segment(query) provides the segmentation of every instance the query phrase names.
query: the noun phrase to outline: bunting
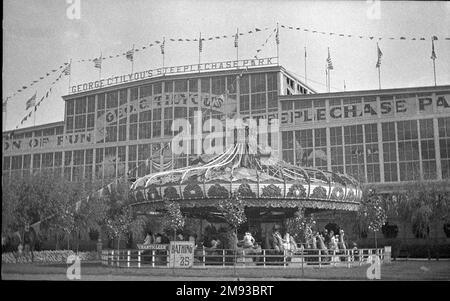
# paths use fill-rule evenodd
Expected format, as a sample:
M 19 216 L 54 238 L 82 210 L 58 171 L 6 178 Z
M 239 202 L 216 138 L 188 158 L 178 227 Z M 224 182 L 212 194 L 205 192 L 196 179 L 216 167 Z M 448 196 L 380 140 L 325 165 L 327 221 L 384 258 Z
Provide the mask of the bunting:
M 53 69 L 45 74 L 44 76 L 39 77 L 39 79 L 37 80 L 33 80 L 29 85 L 25 86 L 23 86 L 19 89 L 18 89 L 10 95 L 5 98 L 6 101 L 16 96 L 17 94 L 22 92 L 28 88 L 41 81 L 48 77 L 59 70 L 61 70 L 65 66 L 69 64 L 70 63 L 65 63 L 61 65 L 56 69 Z
M 37 92 L 35 92 L 33 96 L 29 99 L 27 100 L 26 105 L 26 110 L 27 110 L 32 106 L 34 106 L 36 102 L 36 98 Z
M 256 55 L 253 57 L 257 58 L 258 54 L 262 51 L 262 48 L 264 48 L 270 39 L 272 35 L 276 32 L 277 32 L 277 29 L 275 28 L 266 39 L 264 43 L 256 50 Z
M 297 27 L 282 25 L 279 26 L 284 29 L 301 31 L 314 33 L 315 34 L 319 34 L 331 36 L 336 35 L 334 36 L 353 38 L 365 39 L 374 40 L 381 40 L 383 39 L 388 40 L 386 39 L 393 40 L 404 40 L 419 41 L 423 41 L 428 40 L 427 38 L 423 37 L 412 37 L 408 38 L 404 36 L 390 37 L 379 37 L 364 35 L 347 34 L 341 33 L 328 32 L 313 30 L 309 28 Z M 450 40 L 450 37 L 446 37 L 442 39 L 449 40 Z M 437 36 L 432 36 L 435 37 L 437 40 Z
M 45 99 L 49 96 L 52 91 L 54 85 L 60 80 L 64 73 L 64 69 L 54 81 L 53 81 L 43 97 L 36 103 L 36 98 L 37 92 L 28 100 L 26 105 L 26 109 L 27 111 L 30 107 L 34 106 L 34 110 L 32 110 L 29 112 L 23 117 L 18 125 L 16 125 L 15 129 L 18 129 L 20 125 L 21 125 L 27 120 L 31 117 L 32 113 L 37 111 L 37 109 Z

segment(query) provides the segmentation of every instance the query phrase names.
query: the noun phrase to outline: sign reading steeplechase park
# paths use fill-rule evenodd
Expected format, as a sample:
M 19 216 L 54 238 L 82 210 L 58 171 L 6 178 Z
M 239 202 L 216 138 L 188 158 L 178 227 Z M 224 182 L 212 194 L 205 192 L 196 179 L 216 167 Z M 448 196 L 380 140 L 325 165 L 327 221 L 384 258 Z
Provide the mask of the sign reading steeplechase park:
M 269 57 L 271 58 L 251 59 L 239 60 L 197 64 L 185 65 L 152 69 L 109 77 L 107 78 L 71 86 L 70 91 L 71 94 L 84 92 L 105 87 L 151 78 L 171 74 L 196 72 L 207 71 L 214 71 L 230 69 L 265 66 L 270 65 L 277 65 L 277 57 Z

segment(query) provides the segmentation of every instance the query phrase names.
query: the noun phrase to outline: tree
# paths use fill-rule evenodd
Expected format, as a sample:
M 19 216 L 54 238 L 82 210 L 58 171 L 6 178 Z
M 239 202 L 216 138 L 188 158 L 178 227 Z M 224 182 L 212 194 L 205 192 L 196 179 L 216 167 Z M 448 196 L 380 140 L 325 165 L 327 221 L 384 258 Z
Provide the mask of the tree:
M 360 205 L 358 213 L 359 219 L 362 223 L 366 225 L 368 229 L 374 231 L 375 235 L 375 248 L 377 248 L 377 242 L 376 233 L 380 231 L 383 225 L 386 223 L 387 219 L 386 211 L 383 207 L 383 201 L 382 196 L 376 195 L 374 190 L 372 190 L 367 192 Z
M 233 232 L 233 238 L 229 240 L 230 244 L 233 249 L 237 248 L 237 230 L 240 225 L 246 222 L 247 219 L 245 213 L 245 205 L 241 198 L 239 193 L 235 193 L 228 199 L 224 199 L 219 202 L 219 209 L 221 212 L 223 218 L 231 228 L 231 232 Z
M 288 220 L 287 225 L 287 231 L 293 236 L 296 241 L 301 241 L 308 242 L 312 238 L 315 226 L 316 226 L 316 222 L 312 214 L 308 217 L 306 217 L 304 208 L 302 208 L 297 210 L 297 211 L 292 219 Z
M 124 207 L 114 208 L 109 210 L 108 215 L 104 222 L 109 237 L 113 239 L 117 239 L 117 249 L 121 248 L 120 247 L 120 238 L 129 233 L 129 229 L 132 223 L 133 223 L 133 219 L 131 209 L 129 206 L 122 206 Z
M 174 235 L 174 240 L 176 240 L 176 231 L 182 229 L 184 229 L 183 228 L 185 224 L 185 218 L 182 213 L 180 207 L 180 205 L 176 202 L 172 202 L 166 201 L 164 204 L 165 210 L 165 214 L 163 218 L 163 228 L 169 230 L 173 231 Z

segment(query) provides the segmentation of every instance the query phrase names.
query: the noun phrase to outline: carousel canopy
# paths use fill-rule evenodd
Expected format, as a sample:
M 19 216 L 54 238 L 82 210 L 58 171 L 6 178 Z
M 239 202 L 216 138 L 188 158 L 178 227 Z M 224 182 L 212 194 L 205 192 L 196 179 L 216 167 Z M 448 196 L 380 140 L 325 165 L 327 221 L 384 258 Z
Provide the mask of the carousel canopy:
M 334 172 L 296 166 L 263 154 L 259 149 L 253 153 L 249 152 L 249 145 L 245 143 L 237 143 L 230 147 L 222 154 L 215 156 L 199 156 L 196 164 L 182 168 L 149 174 L 136 180 L 130 188 L 140 203 L 159 202 L 163 200 L 179 201 L 182 207 L 215 207 L 221 199 L 229 198 L 233 193 L 238 193 L 248 207 L 298 207 L 322 209 L 356 210 L 363 194 L 358 182 L 350 176 Z

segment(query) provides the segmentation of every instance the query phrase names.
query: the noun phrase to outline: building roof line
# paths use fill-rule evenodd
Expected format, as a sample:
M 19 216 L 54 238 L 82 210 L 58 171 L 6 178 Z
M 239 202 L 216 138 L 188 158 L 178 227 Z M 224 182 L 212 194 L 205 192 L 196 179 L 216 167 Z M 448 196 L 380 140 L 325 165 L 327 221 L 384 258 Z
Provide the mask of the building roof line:
M 331 92 L 311 94 L 280 95 L 279 98 L 280 101 L 293 100 L 302 99 L 319 98 L 332 97 L 330 98 L 349 96 L 361 96 L 361 94 L 372 95 L 388 94 L 397 93 L 412 92 L 419 91 L 423 93 L 439 90 L 445 91 L 446 90 L 450 91 L 450 85 L 443 85 L 439 86 L 428 86 L 418 87 L 396 88 L 385 89 L 359 90 L 347 91 L 335 92 Z

